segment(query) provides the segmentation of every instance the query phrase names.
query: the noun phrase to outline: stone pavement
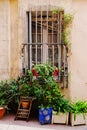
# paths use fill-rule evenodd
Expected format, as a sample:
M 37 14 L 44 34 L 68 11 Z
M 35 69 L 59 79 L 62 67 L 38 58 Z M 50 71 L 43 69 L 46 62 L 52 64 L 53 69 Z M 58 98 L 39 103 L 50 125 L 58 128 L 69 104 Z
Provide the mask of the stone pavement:
M 57 124 L 41 125 L 40 124 L 38 121 L 39 120 L 34 119 L 30 119 L 30 121 L 28 122 L 22 120 L 18 120 L 14 121 L 14 117 L 16 116 L 13 115 L 9 115 L 0 120 L 0 130 L 87 130 L 87 126 L 86 125 L 74 126 L 73 127 L 71 126 L 61 125 Z
M 59 125 L 58 125 L 55 127 L 54 128 L 50 126 L 49 128 L 45 126 L 46 127 L 41 126 L 43 127 L 39 127 L 33 126 L 35 127 L 24 126 L 16 125 L 4 124 L 0 124 L 0 130 L 55 130 L 55 128 L 58 130 L 87 130 L 87 127 L 85 126 L 76 126 L 72 127 L 68 126 L 61 125 L 63 126 Z

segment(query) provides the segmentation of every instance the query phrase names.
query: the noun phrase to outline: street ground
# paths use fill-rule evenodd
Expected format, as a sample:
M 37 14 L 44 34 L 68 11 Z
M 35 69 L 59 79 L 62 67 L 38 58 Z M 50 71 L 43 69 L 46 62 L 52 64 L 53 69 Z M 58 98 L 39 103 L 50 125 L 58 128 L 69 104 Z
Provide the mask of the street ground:
M 30 119 L 28 122 L 23 120 L 15 120 L 17 121 L 14 120 L 15 116 L 14 114 L 10 115 L 6 115 L 3 119 L 0 120 L 0 130 L 87 130 L 87 126 L 85 125 L 73 126 L 73 127 L 68 125 L 67 127 L 67 125 L 55 124 L 51 124 L 41 125 L 37 119 Z

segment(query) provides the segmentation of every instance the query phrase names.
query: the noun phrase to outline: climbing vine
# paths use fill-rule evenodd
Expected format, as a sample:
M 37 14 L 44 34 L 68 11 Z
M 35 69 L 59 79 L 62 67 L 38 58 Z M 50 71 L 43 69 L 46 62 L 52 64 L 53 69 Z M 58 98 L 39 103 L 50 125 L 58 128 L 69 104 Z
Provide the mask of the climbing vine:
M 64 14 L 63 27 L 62 39 L 64 43 L 68 48 L 69 49 L 70 49 L 71 41 L 70 43 L 70 38 L 69 38 L 71 30 L 71 26 L 73 19 L 74 16 L 71 14 Z
M 63 25 L 62 38 L 63 43 L 65 44 L 68 49 L 70 49 L 70 46 L 71 44 L 69 36 L 70 36 L 71 28 L 70 28 L 74 17 L 73 14 L 68 13 L 66 14 L 64 13 L 63 18 Z M 63 11 L 64 12 L 64 10 L 61 6 L 60 8 L 54 8 L 52 12 L 54 13 L 52 14 L 57 14 L 58 12 L 62 12 Z

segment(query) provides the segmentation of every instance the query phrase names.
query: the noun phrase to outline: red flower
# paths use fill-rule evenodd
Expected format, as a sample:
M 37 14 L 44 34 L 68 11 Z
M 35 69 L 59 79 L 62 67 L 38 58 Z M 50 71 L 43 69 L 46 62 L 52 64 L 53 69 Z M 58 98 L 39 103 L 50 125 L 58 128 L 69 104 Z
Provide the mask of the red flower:
M 36 77 L 39 76 L 39 75 L 33 67 L 32 72 L 34 77 L 35 75 Z
M 53 76 L 57 76 L 58 74 L 58 68 L 56 68 L 53 73 Z

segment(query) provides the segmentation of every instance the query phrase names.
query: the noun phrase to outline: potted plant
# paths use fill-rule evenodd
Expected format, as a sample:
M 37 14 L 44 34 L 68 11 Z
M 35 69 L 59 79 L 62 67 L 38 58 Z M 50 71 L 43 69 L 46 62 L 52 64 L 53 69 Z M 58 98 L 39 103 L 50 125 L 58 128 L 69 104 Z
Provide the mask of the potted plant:
M 70 114 L 70 120 L 71 126 L 85 124 L 87 124 L 87 116 L 86 118 L 87 112 L 87 101 L 83 100 L 79 100 L 77 101 L 72 103 L 72 110 Z
M 58 70 L 57 68 L 55 72 L 55 68 L 57 67 L 52 67 L 48 64 L 37 64 L 39 65 L 35 65 L 32 69 L 32 70 L 28 72 L 31 77 L 33 85 L 35 95 L 38 100 L 40 106 L 39 113 L 39 118 L 40 124 L 51 123 L 52 117 L 52 112 L 53 106 L 54 108 L 52 101 L 53 103 L 53 99 L 55 96 L 55 100 L 62 97 L 61 93 L 58 88 L 58 84 L 56 82 L 54 78 L 55 77 L 53 76 L 58 74 Z M 57 70 L 57 74 L 56 72 Z
M 7 106 L 5 100 L 4 99 L 0 99 L 0 119 L 2 119 L 5 114 Z
M 33 97 L 33 88 L 30 83 L 28 77 L 21 77 L 18 82 L 19 82 L 19 89 L 21 102 L 22 106 L 24 109 L 28 108 L 28 107 L 30 103 L 30 101 Z M 22 99 L 23 99 L 23 100 L 22 101 Z
M 54 108 L 53 106 L 54 110 L 52 114 L 52 124 L 55 123 L 64 124 L 68 125 L 69 113 L 71 110 L 71 108 L 69 100 L 68 100 L 63 97 L 62 98 L 56 99 L 53 103 Z
M 9 101 L 9 86 L 7 81 L 1 81 L 0 84 L 0 119 L 3 118 L 4 115 L 6 111 Z

